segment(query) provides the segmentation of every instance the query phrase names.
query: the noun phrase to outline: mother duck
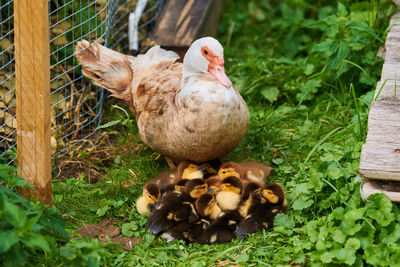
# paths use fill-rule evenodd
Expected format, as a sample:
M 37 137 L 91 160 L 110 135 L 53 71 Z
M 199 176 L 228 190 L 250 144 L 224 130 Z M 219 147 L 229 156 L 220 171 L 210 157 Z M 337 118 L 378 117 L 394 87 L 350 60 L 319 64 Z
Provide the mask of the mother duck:
M 112 93 L 115 97 L 126 101 L 130 110 L 135 116 L 140 137 L 152 149 L 177 162 L 185 160 L 196 162 L 204 162 L 223 157 L 232 151 L 240 142 L 245 135 L 248 129 L 249 116 L 248 107 L 225 73 L 224 66 L 223 48 L 217 40 L 211 37 L 204 37 L 193 42 L 186 54 L 182 63 L 176 62 L 179 57 L 175 52 L 165 50 L 157 46 L 152 47 L 147 53 L 134 57 L 121 54 L 98 44 L 91 45 L 85 39 L 76 45 L 76 55 L 83 68 L 83 74 L 92 79 L 95 84 L 103 87 Z

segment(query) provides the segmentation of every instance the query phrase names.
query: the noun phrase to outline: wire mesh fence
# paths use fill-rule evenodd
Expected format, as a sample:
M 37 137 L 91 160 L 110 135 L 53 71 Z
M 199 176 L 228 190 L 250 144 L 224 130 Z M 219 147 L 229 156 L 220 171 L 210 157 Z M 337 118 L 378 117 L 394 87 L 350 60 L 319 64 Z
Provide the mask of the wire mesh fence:
M 51 111 L 51 144 L 53 159 L 63 153 L 68 153 L 68 148 L 93 135 L 101 120 L 101 115 L 104 93 L 102 89 L 91 85 L 90 81 L 82 77 L 79 65 L 74 55 L 74 46 L 80 40 L 85 39 L 91 42 L 98 42 L 121 51 L 127 52 L 129 46 L 128 33 L 128 26 L 129 14 L 135 11 L 136 0 L 49 0 L 50 65 Z M 1 0 L 0 9 L 0 145 L 1 162 L 15 164 L 17 126 L 15 100 L 15 68 L 13 14 L 13 0 Z M 163 5 L 163 0 L 156 1 L 145 1 L 146 7 L 140 18 L 137 28 L 141 47 L 152 45 L 150 37 L 151 28 Z

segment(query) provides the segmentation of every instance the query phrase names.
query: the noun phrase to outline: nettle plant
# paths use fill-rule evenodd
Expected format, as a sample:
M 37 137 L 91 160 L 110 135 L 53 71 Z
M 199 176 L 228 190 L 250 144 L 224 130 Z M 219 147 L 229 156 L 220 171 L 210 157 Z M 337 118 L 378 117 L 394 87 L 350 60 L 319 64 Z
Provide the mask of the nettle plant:
M 317 29 L 323 32 L 323 36 L 318 44 L 314 45 L 311 51 L 311 61 L 316 60 L 321 60 L 325 63 L 320 73 L 327 74 L 335 79 L 338 79 L 347 74 L 357 77 L 359 82 L 368 85 L 373 85 L 376 81 L 380 74 L 374 66 L 383 60 L 375 55 L 378 46 L 383 43 L 382 39 L 377 35 L 372 27 L 378 18 L 377 11 L 372 10 L 370 15 L 364 11 L 355 11 L 350 14 L 344 4 L 338 3 L 337 13 L 323 17 L 317 21 L 305 24 L 305 27 L 310 28 Z M 392 9 L 386 10 L 383 12 L 392 13 Z M 371 22 L 371 15 L 373 18 Z
M 16 177 L 16 168 L 5 165 L 0 165 L 0 263 L 9 266 L 17 266 L 24 265 L 27 261 L 28 257 L 33 253 L 51 253 L 57 250 L 57 241 L 66 241 L 70 238 L 65 230 L 65 224 L 62 216 L 57 213 L 56 209 L 45 206 L 39 202 L 37 203 L 30 202 L 14 191 L 18 190 L 31 189 L 33 188 L 23 179 Z

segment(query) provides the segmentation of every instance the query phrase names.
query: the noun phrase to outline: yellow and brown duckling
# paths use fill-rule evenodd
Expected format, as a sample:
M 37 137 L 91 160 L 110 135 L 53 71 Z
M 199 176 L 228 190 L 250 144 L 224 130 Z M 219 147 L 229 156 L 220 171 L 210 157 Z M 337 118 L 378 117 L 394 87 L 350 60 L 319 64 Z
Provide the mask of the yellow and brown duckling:
M 199 166 L 192 162 L 187 161 L 183 161 L 178 164 L 176 168 L 168 170 L 162 172 L 156 177 L 149 181 L 149 183 L 153 183 L 158 186 L 162 194 L 167 191 L 170 191 L 174 189 L 174 185 L 178 183 L 181 179 L 186 179 L 191 180 L 189 179 L 203 178 L 204 174 L 207 171 L 199 168 Z
M 161 196 L 161 194 L 159 188 L 156 184 L 152 183 L 147 183 L 144 187 L 142 196 L 139 197 L 136 202 L 136 208 L 140 215 L 147 212 L 150 212 L 154 204 L 158 203 L 158 202 Z
M 274 219 L 277 214 L 286 212 L 286 201 L 282 187 L 276 184 L 268 184 L 260 193 L 260 190 L 253 191 L 249 196 L 247 200 L 242 203 L 239 209 L 239 212 L 243 218 L 235 232 L 238 237 L 243 238 L 250 234 L 262 229 L 269 229 L 273 227 Z
M 150 233 L 157 234 L 166 231 L 166 230 L 175 226 L 179 223 L 187 220 L 190 222 L 197 220 L 197 215 L 194 206 L 195 200 L 207 192 L 208 188 L 203 179 L 194 179 L 186 182 L 184 191 L 175 190 L 167 193 L 161 197 L 158 207 L 154 209 L 148 219 L 147 226 Z
M 221 165 L 217 174 L 224 178 L 226 177 L 233 176 L 238 177 L 247 182 L 254 182 L 258 184 L 262 187 L 266 181 L 269 177 L 271 171 L 269 166 L 261 163 L 255 162 L 246 162 L 242 163 L 230 162 L 226 162 Z
M 190 242 L 194 242 L 205 230 L 212 220 L 214 220 L 220 215 L 222 211 L 216 203 L 214 195 L 207 193 L 197 198 L 195 202 L 195 207 L 198 217 L 196 221 L 190 221 L 186 220 L 182 222 L 178 223 L 173 227 L 166 230 L 161 236 L 168 241 L 177 240 L 177 239 L 186 240 Z
M 205 180 L 206 184 L 207 183 L 210 193 L 217 193 L 223 180 L 224 179 L 217 175 L 215 175 L 210 177 L 206 179 Z
M 212 220 L 215 220 L 222 212 L 221 208 L 219 206 L 216 201 L 215 197 L 213 194 L 207 193 L 198 198 L 195 203 L 195 207 L 197 212 L 199 216 Z
M 243 184 L 239 177 L 230 176 L 222 180 L 220 187 L 217 193 L 216 194 L 216 199 L 218 204 L 223 211 L 228 211 L 237 209 L 242 199 L 242 196 Z

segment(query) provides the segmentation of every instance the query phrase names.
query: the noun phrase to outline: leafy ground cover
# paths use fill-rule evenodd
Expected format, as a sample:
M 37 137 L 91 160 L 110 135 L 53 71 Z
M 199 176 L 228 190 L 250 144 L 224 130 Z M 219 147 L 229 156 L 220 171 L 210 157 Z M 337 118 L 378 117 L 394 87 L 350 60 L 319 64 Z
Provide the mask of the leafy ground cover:
M 113 143 L 115 150 L 105 161 L 98 161 L 96 166 L 104 175 L 103 179 L 93 185 L 85 174 L 67 180 L 54 180 L 54 205 L 65 219 L 67 232 L 78 237 L 67 240 L 55 238 L 56 245 L 47 247 L 31 246 L 29 261 L 32 265 L 149 266 L 153 265 L 172 266 L 216 266 L 239 265 L 247 266 L 314 265 L 396 266 L 400 261 L 400 220 L 398 207 L 381 194 L 374 195 L 366 200 L 361 199 L 358 172 L 361 147 L 366 137 L 366 122 L 376 83 L 379 79 L 383 59 L 376 56 L 389 28 L 388 21 L 397 8 L 389 1 L 322 1 L 288 0 L 254 1 L 231 1 L 224 12 L 218 38 L 224 46 L 228 74 L 247 101 L 250 112 L 250 130 L 240 146 L 224 160 L 253 160 L 272 164 L 271 181 L 282 185 L 287 193 L 289 209 L 287 214 L 277 216 L 273 230 L 255 233 L 246 240 L 235 239 L 230 243 L 215 245 L 186 244 L 180 241 L 168 243 L 148 233 L 145 227 L 146 220 L 136 212 L 134 204 L 145 182 L 167 167 L 164 159 L 144 145 L 138 137 L 136 127 L 125 113 L 111 106 L 116 101 L 110 100 L 104 114 L 120 138 Z M 116 220 L 123 236 L 143 239 L 130 251 L 120 250 L 118 245 L 108 245 L 87 237 L 80 237 L 76 230 L 84 224 L 95 224 L 110 218 Z M 89 151 L 78 154 L 80 161 L 94 164 Z M 0 247 L 0 255 L 6 250 Z

